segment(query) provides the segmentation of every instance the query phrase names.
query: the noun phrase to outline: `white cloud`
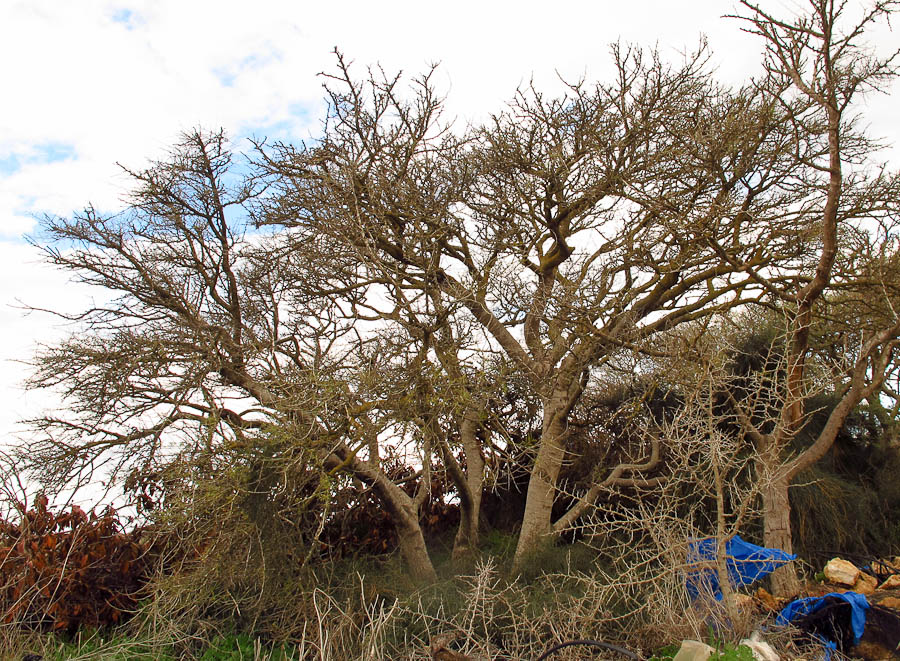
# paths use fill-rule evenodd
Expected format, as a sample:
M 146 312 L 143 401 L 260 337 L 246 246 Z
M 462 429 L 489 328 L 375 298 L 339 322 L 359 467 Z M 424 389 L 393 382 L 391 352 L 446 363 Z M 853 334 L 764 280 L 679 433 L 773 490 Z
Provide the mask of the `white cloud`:
M 84 286 L 69 282 L 68 276 L 43 263 L 40 251 L 24 242 L 0 241 L 0 281 L 3 285 L 4 294 L 0 299 L 0 399 L 0 444 L 8 441 L 10 436 L 20 431 L 16 421 L 36 416 L 43 408 L 57 405 L 57 401 L 52 394 L 36 392 L 25 393 L 20 385 L 28 373 L 27 361 L 33 356 L 39 344 L 57 341 L 67 334 L 66 322 L 48 313 L 24 310 L 24 304 L 52 306 L 58 312 L 77 312 L 91 296 Z
M 67 145 L 86 176 L 53 179 L 36 174 L 3 182 L 3 212 L 18 214 L 18 221 L 0 223 L 0 232 L 9 237 L 30 226 L 29 211 L 78 209 L 88 198 L 102 208 L 115 203 L 115 161 L 136 165 L 161 152 L 182 131 L 197 125 L 228 128 L 233 134 L 258 133 L 277 126 L 280 137 L 303 137 L 318 126 L 322 82 L 315 73 L 334 67 L 330 50 L 337 45 L 361 65 L 380 61 L 390 70 L 422 71 L 429 62 L 443 62 L 437 82 L 449 91 L 450 110 L 466 117 L 491 111 L 533 73 L 539 81 L 553 81 L 556 70 L 570 78 L 604 73 L 608 64 L 608 43 L 618 38 L 646 43 L 659 42 L 665 51 L 696 45 L 700 32 L 737 33 L 717 17 L 728 4 L 713 0 L 688 4 L 663 1 L 586 3 L 569 0 L 553 3 L 459 2 L 449 11 L 438 4 L 415 2 L 350 2 L 337 5 L 269 0 L 261 2 L 160 0 L 59 2 L 55 0 L 16 0 L 0 8 L 0 55 L 7 64 L 0 73 L 0 83 L 11 101 L 0 115 L 0 156 L 28 153 L 36 145 Z M 744 61 L 717 55 L 725 68 L 744 68 Z

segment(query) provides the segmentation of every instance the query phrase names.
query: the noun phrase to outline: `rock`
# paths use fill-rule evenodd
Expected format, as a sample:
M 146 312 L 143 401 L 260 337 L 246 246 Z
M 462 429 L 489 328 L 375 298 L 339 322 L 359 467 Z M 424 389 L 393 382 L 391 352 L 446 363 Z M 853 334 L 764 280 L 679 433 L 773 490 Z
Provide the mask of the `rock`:
M 754 631 L 750 638 L 741 640 L 740 644 L 749 648 L 752 652 L 753 656 L 756 661 L 780 661 L 780 657 L 771 646 L 771 645 L 761 639 L 761 635 L 759 631 Z
M 882 583 L 878 588 L 879 590 L 900 588 L 900 574 L 894 574 Z
M 870 595 L 874 593 L 878 587 L 878 579 L 864 572 L 861 571 L 858 579 L 853 587 L 854 591 L 858 592 L 864 595 Z
M 900 598 L 894 597 L 887 597 L 877 602 L 877 605 L 897 610 L 900 610 Z
M 854 586 L 859 577 L 861 571 L 850 562 L 839 558 L 834 558 L 828 562 L 824 568 L 825 577 L 828 582 L 849 587 Z
M 715 652 L 714 648 L 702 642 L 690 640 L 683 641 L 679 650 L 672 661 L 706 661 Z

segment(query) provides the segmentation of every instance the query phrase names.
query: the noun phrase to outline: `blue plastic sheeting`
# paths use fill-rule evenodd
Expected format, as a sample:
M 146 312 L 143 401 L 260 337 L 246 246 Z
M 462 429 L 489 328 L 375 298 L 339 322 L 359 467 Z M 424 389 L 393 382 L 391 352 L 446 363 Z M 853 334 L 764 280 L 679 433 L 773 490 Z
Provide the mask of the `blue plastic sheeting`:
M 725 549 L 729 579 L 732 586 L 748 585 L 766 576 L 779 567 L 798 557 L 780 550 L 761 547 L 747 542 L 736 535 L 726 542 Z M 707 566 L 701 569 L 689 571 L 686 581 L 687 592 L 693 600 L 701 594 L 711 594 L 718 600 L 723 599 L 719 583 L 718 574 L 714 567 Z M 708 565 L 716 561 L 716 538 L 707 538 L 689 543 L 688 558 L 689 565 L 702 563 Z
M 864 632 L 866 617 L 866 612 L 870 606 L 865 596 L 855 592 L 849 592 L 841 593 L 833 592 L 821 597 L 810 597 L 796 600 L 788 604 L 779 614 L 776 619 L 776 624 L 785 625 L 797 618 L 814 613 L 824 607 L 826 597 L 836 597 L 849 603 L 851 607 L 851 627 L 854 637 L 854 645 L 858 644 Z

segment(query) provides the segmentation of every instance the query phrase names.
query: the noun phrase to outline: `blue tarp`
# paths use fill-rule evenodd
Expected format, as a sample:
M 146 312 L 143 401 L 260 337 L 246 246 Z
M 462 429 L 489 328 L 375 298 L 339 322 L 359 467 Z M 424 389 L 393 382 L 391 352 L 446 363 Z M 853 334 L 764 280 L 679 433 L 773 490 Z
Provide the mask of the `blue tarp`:
M 780 550 L 761 547 L 747 542 L 736 535 L 727 541 L 725 547 L 729 580 L 732 586 L 748 585 L 769 574 L 779 567 L 798 557 Z M 716 570 L 708 565 L 715 562 L 717 541 L 714 537 L 690 542 L 687 559 L 689 565 L 703 563 L 706 567 L 689 572 L 686 581 L 688 593 L 693 600 L 702 593 L 711 594 L 718 600 L 723 599 Z
M 849 592 L 841 593 L 833 592 L 820 597 L 809 597 L 796 600 L 788 604 L 779 614 L 776 619 L 776 624 L 785 625 L 797 618 L 814 613 L 824 607 L 827 597 L 835 597 L 849 603 L 851 607 L 851 627 L 854 637 L 854 645 L 858 644 L 864 632 L 866 617 L 866 612 L 870 606 L 865 596 L 855 592 Z

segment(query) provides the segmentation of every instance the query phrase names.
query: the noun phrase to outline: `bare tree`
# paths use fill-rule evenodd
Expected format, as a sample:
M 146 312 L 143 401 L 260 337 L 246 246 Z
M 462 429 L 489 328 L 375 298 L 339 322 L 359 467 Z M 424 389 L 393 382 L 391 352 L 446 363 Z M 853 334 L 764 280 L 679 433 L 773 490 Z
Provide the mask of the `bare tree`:
M 792 551 L 788 486 L 798 473 L 815 463 L 827 452 L 849 413 L 864 399 L 876 396 L 894 359 L 900 322 L 896 314 L 896 276 L 891 265 L 896 259 L 895 229 L 899 179 L 874 167 L 874 176 L 864 170 L 875 145 L 854 129 L 853 102 L 864 89 L 876 89 L 894 74 L 893 57 L 878 59 L 866 53 L 860 40 L 866 29 L 895 10 L 899 3 L 879 1 L 866 8 L 859 20 L 844 28 L 844 14 L 850 11 L 845 1 L 809 0 L 809 14 L 782 20 L 749 2 L 741 0 L 750 13 L 743 17 L 749 31 L 765 39 L 767 83 L 773 86 L 771 97 L 779 102 L 800 98 L 804 111 L 792 114 L 790 120 L 795 129 L 820 138 L 825 148 L 819 158 L 800 159 L 800 165 L 809 171 L 808 185 L 817 192 L 807 203 L 805 226 L 816 260 L 800 271 L 796 280 L 787 287 L 774 285 L 769 288 L 784 313 L 787 331 L 786 370 L 783 385 L 783 404 L 777 426 L 765 433 L 753 424 L 747 410 L 736 407 L 759 454 L 759 474 L 766 475 L 769 486 L 762 494 L 766 545 Z M 791 441 L 806 422 L 808 397 L 816 388 L 806 371 L 815 310 L 844 290 L 861 290 L 891 313 L 863 320 L 854 345 L 836 371 L 833 386 L 841 396 L 822 431 L 810 446 L 789 459 L 785 454 Z M 775 574 L 775 590 L 784 595 L 797 592 L 796 570 L 789 566 Z M 883 230 L 878 238 L 854 245 L 873 226 L 876 236 L 879 222 Z M 869 255 L 856 253 L 853 248 L 864 248 Z
M 131 174 L 136 185 L 125 212 L 108 218 L 90 209 L 73 219 L 48 218 L 43 227 L 53 242 L 44 248 L 49 260 L 81 281 L 100 287 L 110 299 L 73 318 L 79 330 L 59 346 L 45 348 L 37 357 L 31 387 L 61 387 L 70 413 L 64 417 L 47 417 L 31 421 L 38 435 L 17 454 L 49 488 L 74 478 L 84 480 L 105 476 L 120 482 L 133 473 L 153 475 L 172 462 L 191 458 L 215 468 L 217 457 L 241 447 L 252 447 L 275 427 L 283 441 L 276 450 L 284 464 L 313 455 L 319 471 L 346 471 L 374 489 L 391 513 L 398 530 L 401 550 L 413 575 L 431 580 L 435 576 L 419 525 L 418 508 L 427 491 L 411 497 L 362 452 L 383 422 L 368 420 L 368 406 L 359 404 L 365 381 L 355 329 L 322 299 L 308 294 L 320 271 L 303 262 L 303 255 L 285 250 L 278 237 L 246 231 L 266 183 L 257 177 L 239 178 L 223 135 L 194 132 L 175 148 L 168 160 Z
M 435 336 L 447 337 L 450 328 L 471 327 L 477 336 L 453 335 L 468 357 L 499 351 L 541 400 L 542 428 L 531 449 L 534 457 L 516 564 L 579 517 L 596 492 L 590 489 L 570 514 L 554 523 L 551 514 L 572 411 L 582 395 L 590 373 L 620 348 L 642 345 L 659 332 L 762 295 L 781 280 L 778 274 L 760 278 L 768 266 L 799 258 L 793 227 L 799 214 L 785 211 L 796 198 L 794 168 L 797 155 L 812 158 L 819 145 L 794 131 L 787 118 L 800 111 L 751 86 L 733 93 L 717 87 L 705 72 L 702 51 L 674 69 L 638 52 L 614 50 L 619 77 L 610 85 L 573 84 L 564 97 L 551 99 L 532 88 L 522 89 L 508 109 L 463 140 L 439 121 L 441 105 L 426 76 L 416 82 L 411 101 L 399 97 L 398 80 L 373 71 L 364 83 L 355 82 L 343 60 L 331 92 L 331 113 L 322 142 L 307 146 L 261 146 L 264 160 L 281 192 L 264 221 L 288 228 L 305 242 L 322 237 L 356 256 L 355 284 L 343 281 L 333 291 L 354 291 L 357 308 L 364 299 L 379 319 L 408 318 L 429 319 Z M 620 466 L 611 479 L 634 479 L 651 461 Z M 438 355 L 446 374 L 459 373 L 451 352 Z M 470 418 L 481 418 L 486 407 L 471 397 Z M 470 474 L 479 445 L 471 442 L 465 453 Z
M 572 455 L 573 416 L 591 383 L 608 378 L 622 353 L 665 356 L 664 342 L 676 328 L 752 303 L 782 310 L 788 326 L 787 376 L 772 394 L 785 400 L 775 429 L 759 428 L 739 401 L 734 411 L 757 446 L 768 543 L 790 550 L 786 491 L 792 477 L 826 450 L 850 408 L 882 389 L 898 332 L 894 305 L 896 177 L 842 173 L 842 163 L 859 163 L 872 149 L 844 114 L 857 89 L 883 81 L 891 66 L 864 58 L 854 46 L 866 26 L 895 6 L 882 1 L 845 37 L 834 31 L 842 9 L 827 0 L 811 0 L 812 18 L 782 23 L 748 3 L 748 27 L 768 42 L 767 77 L 732 91 L 716 84 L 707 70 L 703 47 L 675 67 L 637 50 L 613 48 L 617 77 L 608 84 L 573 83 L 553 99 L 529 85 L 485 125 L 456 129 L 441 117 L 442 103 L 427 73 L 404 90 L 402 79 L 375 68 L 358 81 L 342 56 L 326 87 L 330 107 L 320 139 L 300 145 L 258 143 L 246 178 L 237 177 L 223 135 L 190 134 L 166 161 L 132 175 L 137 185 L 125 213 L 107 218 L 91 209 L 73 219 L 47 219 L 49 260 L 114 297 L 79 316 L 76 336 L 39 354 L 32 386 L 63 388 L 72 415 L 33 421 L 42 435 L 19 454 L 50 481 L 90 473 L 104 460 L 115 475 L 171 461 L 172 451 L 211 460 L 227 444 L 251 443 L 276 427 L 284 440 L 277 453 L 314 456 L 319 471 L 346 473 L 375 491 L 396 524 L 402 553 L 413 576 L 435 578 L 419 519 L 438 463 L 455 485 L 462 516 L 453 554 L 460 559 L 477 549 L 481 502 L 492 454 L 519 452 L 531 473 L 514 565 L 519 570 L 534 551 L 574 525 L 608 487 L 650 488 L 658 484 L 659 445 L 646 442 L 646 453 L 597 466 L 566 512 L 554 515 L 563 465 Z M 821 438 L 799 456 L 787 458 L 787 446 L 803 423 L 810 378 L 806 365 L 813 314 L 824 300 L 869 320 L 857 342 L 845 327 L 843 361 L 831 362 L 843 398 Z M 510 429 L 497 404 L 512 383 L 528 396 L 541 423 L 524 435 Z M 386 466 L 403 454 L 417 469 L 415 490 L 390 477 Z M 880 291 L 879 317 L 868 317 L 860 305 Z M 883 222 L 881 235 L 864 227 L 871 220 Z

